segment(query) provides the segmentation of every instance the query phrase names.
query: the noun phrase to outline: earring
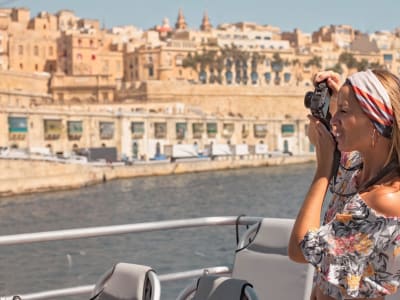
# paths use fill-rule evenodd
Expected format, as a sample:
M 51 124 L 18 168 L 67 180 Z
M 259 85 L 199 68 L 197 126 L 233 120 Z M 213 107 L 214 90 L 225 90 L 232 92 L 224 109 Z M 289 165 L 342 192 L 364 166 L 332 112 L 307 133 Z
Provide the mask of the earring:
M 374 126 L 373 131 L 371 135 L 371 148 L 375 148 L 375 147 L 377 140 L 378 136 L 377 135 L 377 131 L 375 127 Z

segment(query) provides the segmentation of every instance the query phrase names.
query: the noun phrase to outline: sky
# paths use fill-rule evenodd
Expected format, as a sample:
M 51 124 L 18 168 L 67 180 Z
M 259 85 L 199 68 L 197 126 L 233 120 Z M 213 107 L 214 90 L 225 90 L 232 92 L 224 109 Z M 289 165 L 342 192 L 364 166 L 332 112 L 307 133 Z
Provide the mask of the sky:
M 318 0 L 195 0 L 46 0 L 0 0 L 0 7 L 25 7 L 30 9 L 32 18 L 42 11 L 55 13 L 62 9 L 68 9 L 74 11 L 77 16 L 81 18 L 98 19 L 102 25 L 108 28 L 115 26 L 131 25 L 145 30 L 161 24 L 164 18 L 169 18 L 171 26 L 175 25 L 179 9 L 182 10 L 189 28 L 198 29 L 205 11 L 207 13 L 213 26 L 224 23 L 234 23 L 243 21 L 256 23 L 262 25 L 270 25 L 280 27 L 282 31 L 292 31 L 297 28 L 304 32 L 309 33 L 316 31 L 323 25 L 338 25 L 345 24 L 366 33 L 372 33 L 376 31 L 386 30 L 391 31 L 400 26 L 400 0 L 334 0 L 330 1 Z

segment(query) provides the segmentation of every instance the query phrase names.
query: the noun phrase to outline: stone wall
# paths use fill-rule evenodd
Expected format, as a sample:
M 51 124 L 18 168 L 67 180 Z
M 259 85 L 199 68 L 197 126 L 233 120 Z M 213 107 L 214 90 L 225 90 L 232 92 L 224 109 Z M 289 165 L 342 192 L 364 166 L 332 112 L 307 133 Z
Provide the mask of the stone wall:
M 3 172 L 0 172 L 0 196 L 7 196 L 28 193 L 56 190 L 69 189 L 82 187 L 86 185 L 101 181 L 103 173 L 98 169 L 89 168 L 79 165 L 55 163 L 42 161 L 16 160 L 0 159 L 0 168 Z
M 310 162 L 315 160 L 315 156 L 279 156 L 281 157 L 242 159 L 226 159 L 211 161 L 180 161 L 173 163 L 166 162 L 156 163 L 139 164 L 131 166 L 96 166 L 73 164 L 67 164 L 44 161 L 40 161 L 0 159 L 0 168 L 2 171 L 0 174 L 0 197 L 39 192 L 81 188 L 93 184 L 115 179 L 130 178 L 141 176 L 150 176 L 176 174 L 240 168 L 251 167 L 257 167 Z
M 145 103 L 179 102 L 199 107 L 205 112 L 210 113 L 218 113 L 226 116 L 229 113 L 240 114 L 247 117 L 281 117 L 285 115 L 290 115 L 293 117 L 304 118 L 308 111 L 304 107 L 304 96 L 306 92 L 313 89 L 312 87 L 280 86 L 241 86 L 205 85 L 193 84 L 183 81 L 147 81 L 127 92 L 118 96 L 125 101 L 135 101 Z
M 0 73 L 1 78 L 0 83 L 0 106 L 3 107 L 9 106 L 26 107 L 43 103 L 51 102 L 48 92 L 48 84 L 50 76 L 48 73 L 33 73 L 2 70 Z

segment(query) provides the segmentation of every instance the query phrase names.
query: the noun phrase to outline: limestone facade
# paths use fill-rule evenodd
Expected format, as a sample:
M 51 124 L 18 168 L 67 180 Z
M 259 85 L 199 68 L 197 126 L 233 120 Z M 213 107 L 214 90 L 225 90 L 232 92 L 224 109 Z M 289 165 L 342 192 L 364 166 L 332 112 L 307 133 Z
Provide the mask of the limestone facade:
M 176 22 L 163 21 L 162 25 L 144 31 L 131 26 L 108 29 L 101 27 L 98 20 L 80 18 L 68 9 L 53 14 L 44 12 L 32 18 L 28 8 L 1 8 L 0 13 L 0 131 L 0 146 L 28 149 L 46 147 L 55 153 L 69 154 L 76 148 L 102 147 L 117 147 L 120 157 L 154 157 L 156 147 L 174 145 L 178 143 L 197 144 L 204 149 L 211 143 L 223 143 L 256 145 L 264 142 L 270 150 L 289 151 L 298 154 L 313 151 L 305 137 L 307 112 L 303 104 L 304 93 L 312 87 L 310 79 L 314 72 L 328 68 L 340 69 L 343 79 L 362 65 L 384 67 L 400 75 L 400 32 L 378 32 L 366 35 L 347 25 L 324 26 L 312 33 L 304 33 L 299 29 L 289 32 L 281 32 L 280 28 L 245 22 L 213 26 L 209 13 L 204 13 L 200 29 L 192 29 L 186 22 L 183 11 L 179 10 Z M 343 54 L 351 55 L 353 62 L 340 61 Z
M 232 145 L 247 144 L 252 149 L 258 144 L 266 145 L 269 151 L 289 151 L 295 154 L 309 154 L 313 152 L 306 136 L 307 112 L 303 105 L 304 89 L 294 89 L 284 94 L 278 89 L 267 93 L 261 89 L 250 94 L 245 90 L 249 87 L 239 87 L 229 96 L 223 89 L 212 91 L 201 86 L 195 89 L 189 84 L 185 87 L 179 84 L 176 90 L 164 88 L 158 81 L 153 83 L 147 82 L 146 93 L 152 100 L 142 105 L 128 103 L 115 105 L 51 105 L 26 108 L 9 108 L 1 110 L 0 119 L 0 127 L 3 131 L 0 135 L 0 146 L 29 150 L 48 148 L 54 153 L 69 155 L 77 149 L 96 147 L 116 147 L 120 158 L 124 157 L 148 159 L 154 157 L 159 149 L 162 155 L 165 148 L 177 144 L 197 144 L 200 150 L 206 150 L 211 144 L 228 144 Z M 172 95 L 176 95 L 174 104 L 168 100 Z M 185 103 L 179 101 L 187 96 Z
M 164 19 L 162 25 L 143 31 L 130 26 L 109 29 L 101 28 L 99 21 L 78 17 L 70 10 L 63 10 L 53 14 L 44 11 L 32 18 L 28 8 L 1 8 L 0 13 L 0 70 L 27 73 L 49 73 L 48 93 L 55 104 L 121 102 L 130 87 L 147 80 L 175 81 L 180 80 L 195 83 L 229 86 L 233 85 L 270 86 L 309 86 L 312 73 L 320 69 L 341 67 L 344 76 L 353 69 L 346 66 L 346 62 L 339 62 L 340 54 L 349 53 L 360 62 L 364 60 L 376 66 L 384 66 L 396 74 L 400 73 L 400 43 L 398 32 L 377 32 L 369 35 L 363 34 L 348 25 L 337 25 L 323 26 L 313 33 L 304 33 L 297 28 L 292 32 L 282 32 L 278 27 L 260 25 L 248 22 L 243 22 L 213 26 L 209 13 L 205 13 L 199 29 L 193 29 L 186 23 L 183 10 L 179 10 L 174 27 L 170 26 L 168 20 Z M 72 87 L 70 77 L 78 77 Z

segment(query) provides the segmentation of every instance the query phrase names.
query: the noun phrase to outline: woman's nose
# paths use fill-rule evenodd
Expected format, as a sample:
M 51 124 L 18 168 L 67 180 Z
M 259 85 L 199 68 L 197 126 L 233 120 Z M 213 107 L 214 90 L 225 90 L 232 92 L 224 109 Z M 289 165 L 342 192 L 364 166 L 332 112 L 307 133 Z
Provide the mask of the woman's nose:
M 337 124 L 336 112 L 332 117 L 330 121 L 330 125 L 333 126 Z

